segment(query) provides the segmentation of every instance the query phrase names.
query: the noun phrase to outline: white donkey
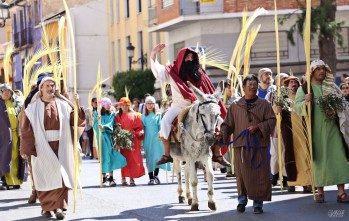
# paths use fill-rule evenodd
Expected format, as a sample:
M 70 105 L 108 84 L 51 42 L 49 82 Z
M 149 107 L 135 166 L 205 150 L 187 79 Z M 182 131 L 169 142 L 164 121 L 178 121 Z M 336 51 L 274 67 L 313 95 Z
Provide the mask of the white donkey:
M 197 188 L 198 182 L 195 164 L 196 161 L 201 161 L 205 168 L 207 177 L 208 189 L 208 207 L 212 210 L 216 210 L 213 186 L 213 181 L 212 154 L 211 147 L 215 141 L 215 131 L 220 113 L 220 106 L 217 104 L 221 96 L 221 87 L 218 86 L 214 94 L 205 94 L 188 82 L 188 83 L 198 100 L 192 105 L 182 125 L 180 124 L 182 131 L 180 135 L 181 143 L 180 145 L 171 144 L 171 155 L 174 159 L 173 166 L 177 176 L 178 182 L 178 188 L 179 202 L 183 203 L 184 201 L 181 176 L 181 170 L 180 161 L 185 161 L 185 173 L 186 193 L 189 205 L 191 205 L 191 211 L 199 211 L 197 192 Z M 191 195 L 189 183 L 191 184 L 193 195 L 193 199 Z

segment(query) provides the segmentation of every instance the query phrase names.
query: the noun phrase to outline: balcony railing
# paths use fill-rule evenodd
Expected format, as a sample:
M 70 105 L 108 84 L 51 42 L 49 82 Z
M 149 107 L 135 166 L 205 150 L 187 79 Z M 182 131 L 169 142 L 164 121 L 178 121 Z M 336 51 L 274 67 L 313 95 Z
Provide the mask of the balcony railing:
M 218 13 L 222 13 L 224 12 L 223 7 L 223 0 L 216 0 L 216 2 L 214 3 L 208 3 L 206 4 L 198 2 L 186 1 L 181 2 L 180 9 L 181 15 L 192 15 L 203 14 Z
M 152 5 L 154 6 L 150 6 L 148 9 L 148 26 L 152 26 L 157 25 L 157 9 L 156 5 Z
M 26 28 L 19 32 L 15 32 L 13 36 L 13 40 L 15 47 L 22 47 L 27 45 L 32 44 L 32 40 L 30 28 Z

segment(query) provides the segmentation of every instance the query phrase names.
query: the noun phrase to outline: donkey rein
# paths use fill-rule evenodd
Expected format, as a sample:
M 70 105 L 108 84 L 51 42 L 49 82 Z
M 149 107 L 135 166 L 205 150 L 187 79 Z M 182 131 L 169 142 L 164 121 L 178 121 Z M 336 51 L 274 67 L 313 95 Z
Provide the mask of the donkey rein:
M 197 142 L 199 142 L 203 140 L 203 138 L 199 140 L 198 140 L 192 137 L 192 136 L 188 130 L 186 129 L 185 128 L 183 122 L 181 122 L 178 124 L 181 129 L 188 134 L 191 139 Z

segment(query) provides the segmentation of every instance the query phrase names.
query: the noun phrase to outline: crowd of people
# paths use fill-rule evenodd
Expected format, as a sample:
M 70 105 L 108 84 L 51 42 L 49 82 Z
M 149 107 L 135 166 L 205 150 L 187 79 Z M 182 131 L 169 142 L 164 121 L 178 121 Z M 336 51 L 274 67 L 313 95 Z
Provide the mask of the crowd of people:
M 302 186 L 305 193 L 313 192 L 312 185 L 316 187 L 316 204 L 325 202 L 324 186 L 337 185 L 338 189 L 337 202 L 342 203 L 349 203 L 349 197 L 345 191 L 345 184 L 349 182 L 348 148 L 342 126 L 339 121 L 347 122 L 346 114 L 339 111 L 330 113 L 323 110 L 318 101 L 324 95 L 344 93 L 343 103 L 348 102 L 349 80 L 337 87 L 330 69 L 322 60 L 316 60 L 311 63 L 311 91 L 295 76 L 284 73 L 280 74 L 281 82 L 280 88 L 275 86 L 271 69 L 262 67 L 256 75 L 250 74 L 242 80 L 242 92 L 231 87 L 232 82 L 227 79 L 223 85 L 225 98 L 225 104 L 220 100 L 221 114 L 217 123 L 217 141 L 212 147 L 212 161 L 220 164 L 227 169 L 227 177 L 236 176 L 238 196 L 237 212 L 244 213 L 248 199 L 253 200 L 254 214 L 263 213 L 263 201 L 271 201 L 273 186 L 277 185 L 281 173 L 280 185 L 294 193 L 296 186 Z M 201 68 L 197 53 L 189 48 L 182 49 L 173 64 L 165 66 L 158 63 L 157 55 L 165 48 L 165 44 L 158 44 L 153 50 L 150 57 L 151 68 L 155 77 L 167 84 L 166 93 L 169 97 L 162 105 L 158 105 L 154 97 L 149 94 L 144 95 L 144 104 L 137 98 L 122 97 L 118 102 L 113 102 L 107 97 L 91 100 L 92 109 L 85 109 L 77 105 L 79 134 L 82 154 L 91 159 L 97 159 L 101 162 L 102 183 L 104 187 L 112 187 L 117 185 L 114 174 L 115 170 L 120 169 L 121 186 L 136 186 L 136 179 L 146 174 L 141 152 L 143 147 L 150 186 L 160 184 L 159 169 L 170 170 L 172 161 L 169 137 L 173 121 L 182 111 L 197 100 L 187 83 L 188 81 L 203 92 L 209 94 L 214 93 L 214 87 L 205 71 Z M 19 189 L 21 184 L 29 178 L 34 188 L 28 202 L 33 203 L 39 198 L 42 209 L 41 216 L 48 217 L 55 215 L 57 219 L 65 219 L 68 200 L 68 190 L 74 186 L 74 165 L 73 146 L 74 106 L 72 102 L 57 91 L 55 80 L 47 74 L 41 74 L 29 95 L 25 100 L 20 92 L 12 90 L 8 84 L 1 85 L 0 114 L 1 137 L 0 142 L 0 164 L 1 190 Z M 305 133 L 303 117 L 307 115 L 306 105 L 310 102 L 312 109 L 313 162 L 309 161 L 310 148 L 307 141 L 310 136 Z M 131 146 L 124 146 L 116 142 L 116 138 L 121 134 L 115 133 L 116 127 L 131 134 Z M 282 137 L 282 162 L 279 161 L 277 136 Z M 281 117 L 281 135 L 276 131 L 276 117 L 279 113 Z M 79 103 L 79 95 L 74 93 L 74 102 Z M 277 90 L 286 91 L 280 98 L 277 94 Z M 328 116 L 339 116 L 329 121 Z M 282 171 L 279 171 L 279 162 L 283 165 Z M 224 151 L 220 147 L 229 145 Z

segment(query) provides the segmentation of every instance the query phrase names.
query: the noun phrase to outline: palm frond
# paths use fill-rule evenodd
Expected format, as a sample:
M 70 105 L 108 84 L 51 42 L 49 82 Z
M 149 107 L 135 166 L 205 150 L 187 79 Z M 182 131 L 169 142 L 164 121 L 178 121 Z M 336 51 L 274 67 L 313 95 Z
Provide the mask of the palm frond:
M 248 33 L 245 50 L 244 63 L 244 68 L 243 77 L 245 77 L 249 74 L 250 60 L 250 53 L 252 46 L 254 43 L 260 29 L 261 25 L 259 25 L 251 28 L 250 32 Z
M 59 49 L 58 48 L 54 48 L 48 47 L 50 48 L 43 48 L 37 51 L 32 55 L 27 57 L 25 61 L 24 69 L 23 74 L 23 91 L 24 97 L 27 97 L 30 91 L 30 84 L 31 72 L 34 65 L 42 58 L 47 55 L 51 53 L 58 52 Z
M 3 61 L 4 65 L 4 83 L 9 83 L 9 79 L 11 75 L 12 71 L 11 72 L 12 63 L 11 61 L 12 55 L 14 51 L 14 46 L 13 44 L 9 44 L 6 49 L 5 54 Z

